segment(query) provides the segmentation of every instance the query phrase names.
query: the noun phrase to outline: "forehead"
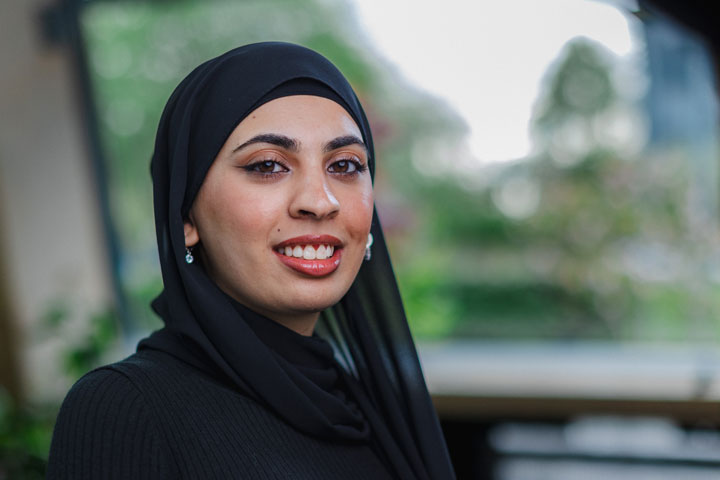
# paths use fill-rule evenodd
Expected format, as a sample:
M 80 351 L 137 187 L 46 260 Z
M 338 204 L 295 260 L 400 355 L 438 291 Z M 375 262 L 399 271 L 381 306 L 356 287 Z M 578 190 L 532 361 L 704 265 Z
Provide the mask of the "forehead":
M 353 135 L 362 138 L 361 131 L 349 113 L 341 106 L 332 100 L 322 97 L 307 95 L 294 95 L 275 99 L 262 105 L 253 111 L 239 123 L 231 136 L 235 138 L 254 135 L 260 133 L 281 133 L 291 136 L 330 136 Z

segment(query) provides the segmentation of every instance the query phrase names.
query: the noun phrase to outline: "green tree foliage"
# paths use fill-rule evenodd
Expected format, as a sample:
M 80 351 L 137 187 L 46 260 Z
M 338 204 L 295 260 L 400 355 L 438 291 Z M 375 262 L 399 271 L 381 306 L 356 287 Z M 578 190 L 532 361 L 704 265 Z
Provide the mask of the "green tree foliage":
M 537 150 L 531 157 L 496 168 L 448 176 L 422 187 L 424 230 L 431 246 L 416 260 L 401 264 L 400 273 L 411 317 L 416 323 L 416 330 L 430 335 L 473 336 L 484 338 L 659 340 L 702 340 L 704 335 L 718 333 L 717 287 L 708 276 L 701 279 L 702 263 L 717 247 L 717 231 L 710 226 L 702 233 L 689 228 L 687 204 L 691 158 L 682 151 L 655 153 L 637 148 L 643 133 L 641 107 L 619 94 L 613 79 L 616 60 L 600 46 L 581 38 L 569 43 L 556 63 L 549 69 L 531 127 Z M 463 176 L 476 175 L 477 189 Z M 442 310 L 428 308 L 427 303 L 437 301 Z

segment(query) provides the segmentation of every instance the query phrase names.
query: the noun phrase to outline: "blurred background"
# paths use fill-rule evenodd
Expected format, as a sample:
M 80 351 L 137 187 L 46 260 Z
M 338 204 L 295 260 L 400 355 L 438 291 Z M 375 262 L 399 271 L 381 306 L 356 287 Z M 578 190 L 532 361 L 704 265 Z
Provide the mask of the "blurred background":
M 3 0 L 0 4 L 0 443 L 0 480 L 42 478 L 56 410 L 69 386 L 87 370 L 130 354 L 138 340 L 160 324 L 147 305 L 161 289 L 153 223 L 149 161 L 160 111 L 175 85 L 196 65 L 235 46 L 265 40 L 298 42 L 325 54 L 348 76 L 366 108 L 375 135 L 378 163 L 376 198 L 406 308 L 459 478 L 511 480 L 618 479 L 717 479 L 720 475 L 720 170 L 717 9 L 706 2 L 551 0 L 462 1 L 296 0 L 189 1 Z

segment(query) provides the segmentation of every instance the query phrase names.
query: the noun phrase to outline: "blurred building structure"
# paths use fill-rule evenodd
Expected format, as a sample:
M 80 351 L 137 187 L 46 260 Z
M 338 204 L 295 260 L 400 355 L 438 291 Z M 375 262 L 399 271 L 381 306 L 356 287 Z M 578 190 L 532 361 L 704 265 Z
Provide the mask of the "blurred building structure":
M 42 23 L 42 12 L 49 2 L 42 0 L 4 0 L 0 5 L 0 57 L 2 61 L 0 77 L 0 265 L 0 382 L 15 396 L 57 396 L 57 390 L 66 388 L 67 382 L 60 374 L 57 351 L 67 338 L 45 338 L 41 323 L 61 311 L 73 331 L 82 336 L 83 322 L 91 313 L 104 308 L 112 301 L 111 284 L 96 185 L 87 140 L 72 52 L 69 46 L 48 41 Z

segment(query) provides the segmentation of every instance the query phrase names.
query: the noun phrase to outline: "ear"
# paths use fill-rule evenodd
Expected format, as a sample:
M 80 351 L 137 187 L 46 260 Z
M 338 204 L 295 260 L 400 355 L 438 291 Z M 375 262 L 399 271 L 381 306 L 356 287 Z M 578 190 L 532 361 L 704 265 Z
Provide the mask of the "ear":
M 198 243 L 200 239 L 198 230 L 192 218 L 192 214 L 187 217 L 189 218 L 184 221 L 184 227 L 185 247 L 193 247 Z

